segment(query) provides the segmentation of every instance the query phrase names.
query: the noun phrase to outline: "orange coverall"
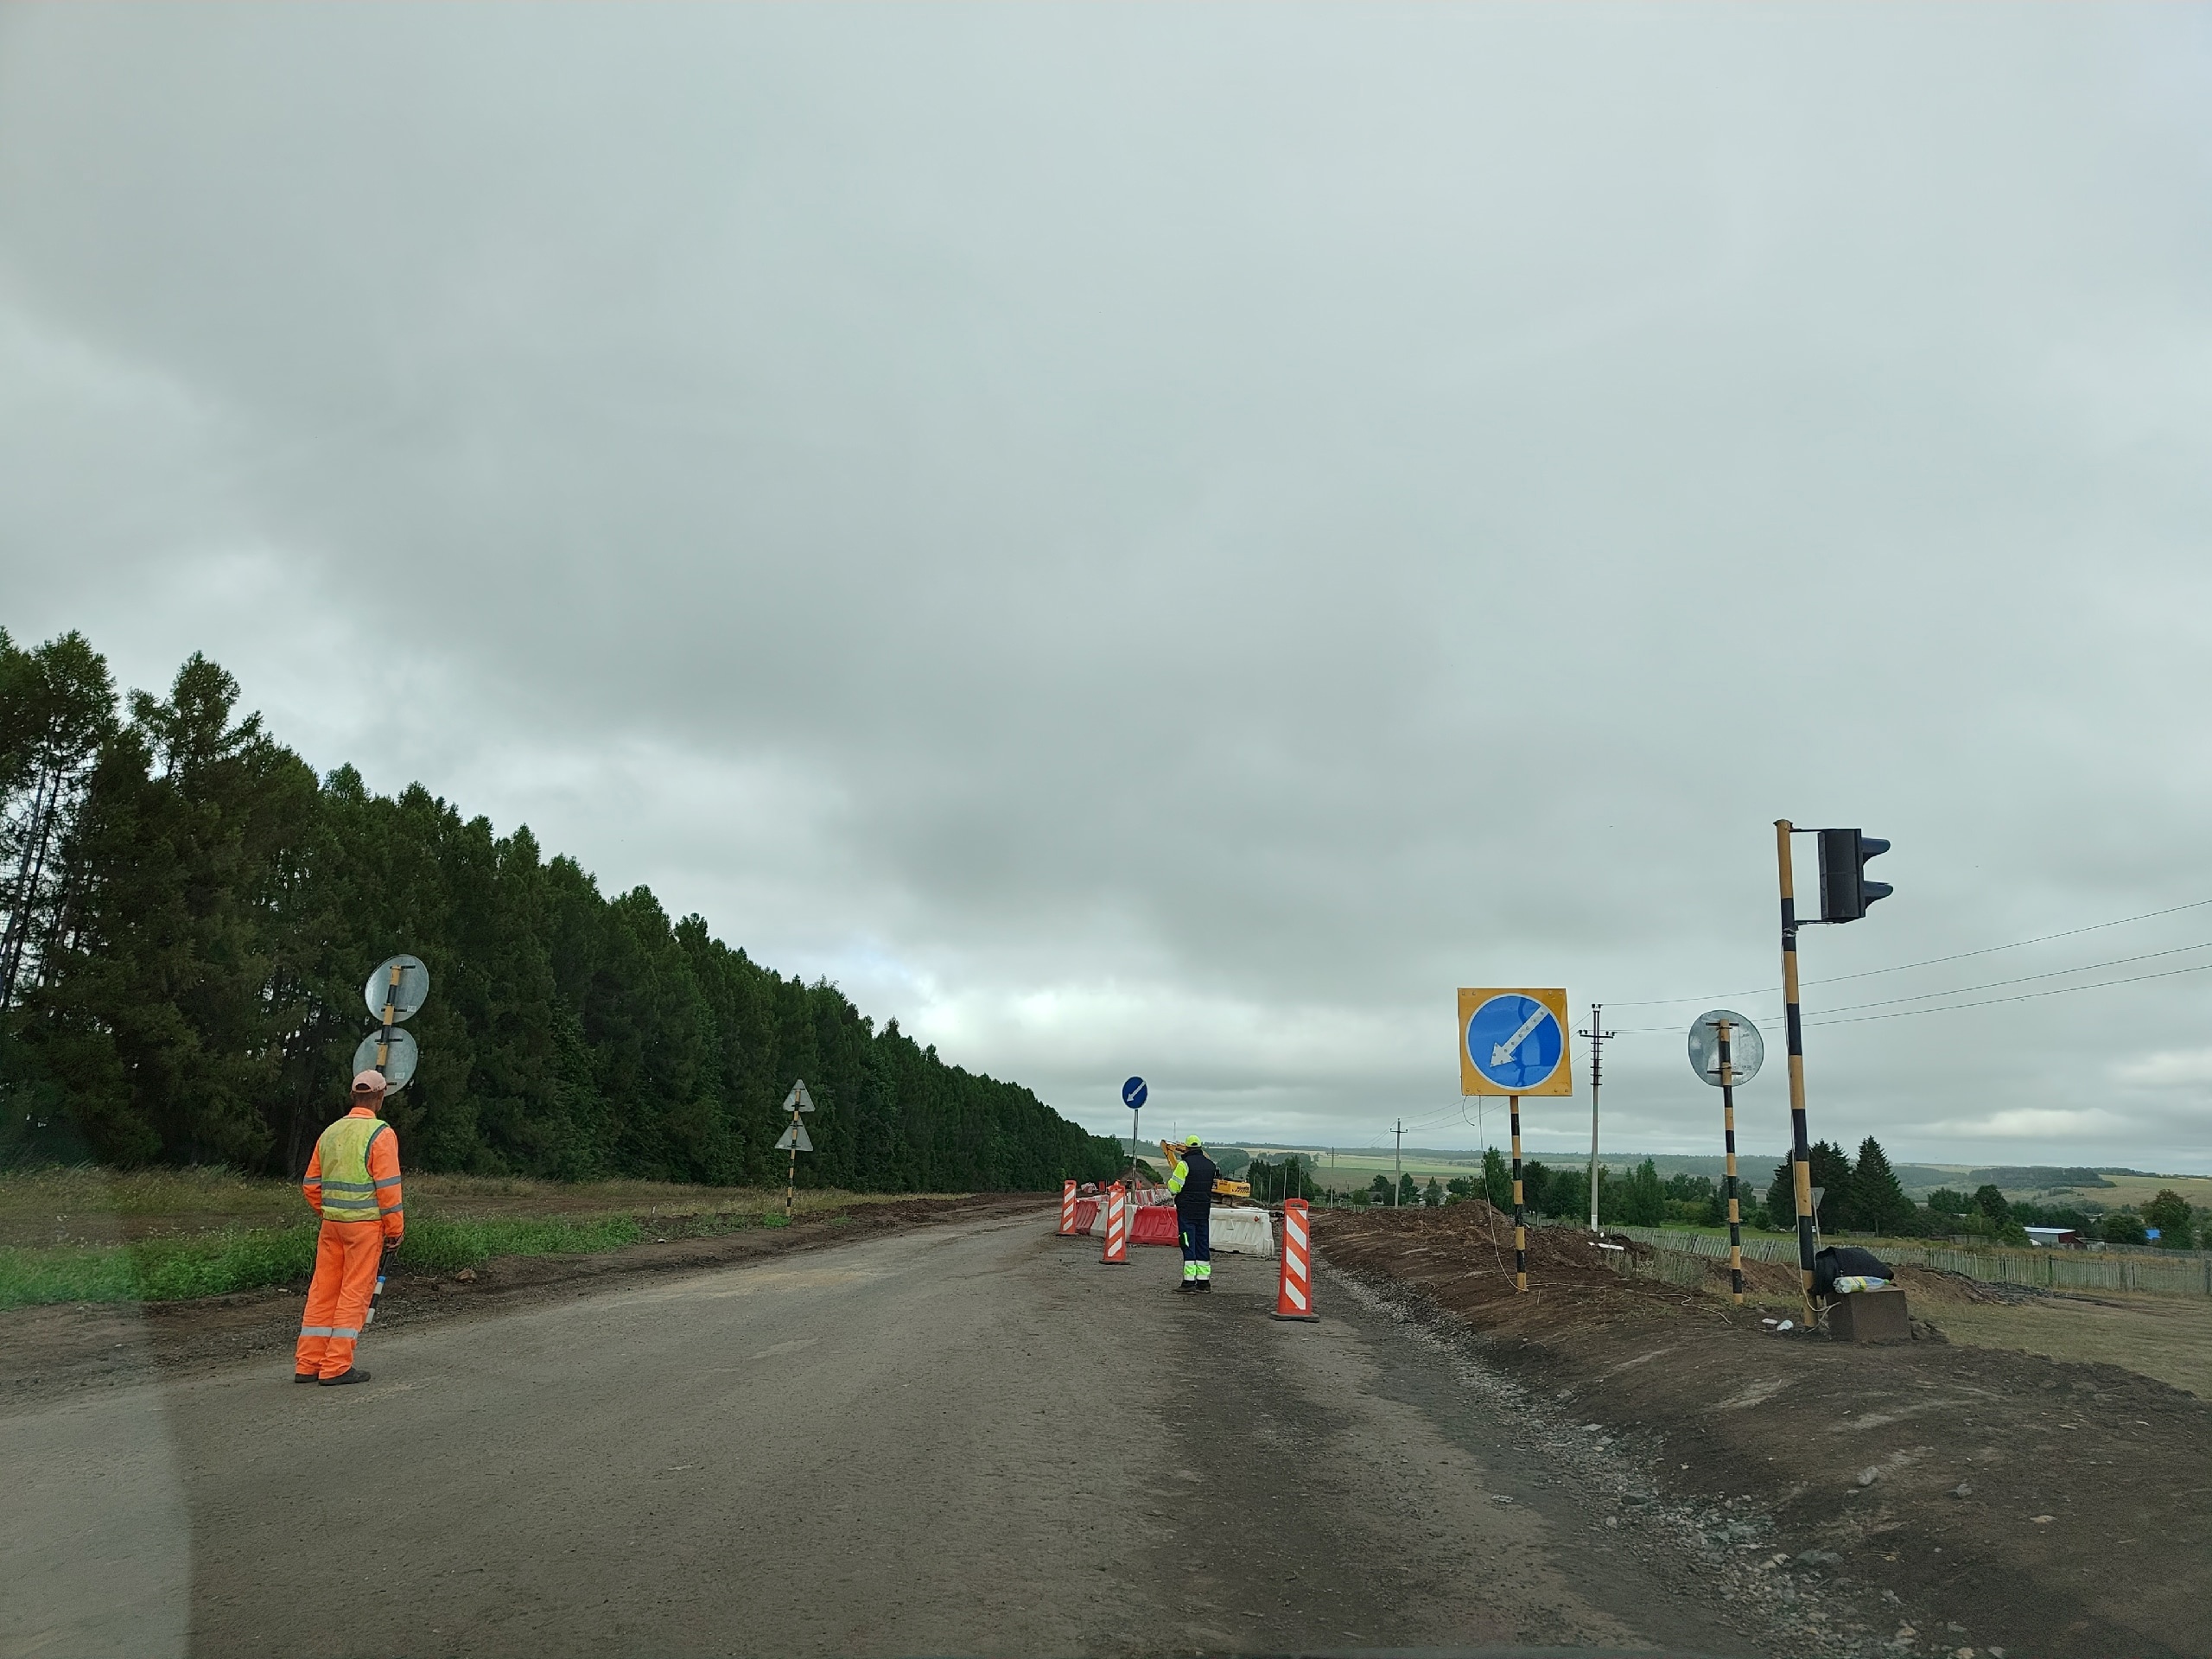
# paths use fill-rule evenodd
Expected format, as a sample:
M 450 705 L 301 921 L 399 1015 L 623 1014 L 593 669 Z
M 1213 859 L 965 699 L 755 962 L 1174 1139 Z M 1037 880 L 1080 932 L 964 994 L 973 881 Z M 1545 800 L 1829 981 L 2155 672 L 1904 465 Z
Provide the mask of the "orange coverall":
M 367 1166 L 379 1217 L 350 1222 L 322 1219 L 315 1268 L 296 1353 L 296 1373 L 317 1372 L 322 1379 L 342 1376 L 353 1364 L 354 1348 L 375 1284 L 379 1260 L 386 1243 L 397 1244 L 404 1234 L 404 1207 L 396 1133 L 386 1126 L 375 1134 L 368 1147 Z M 320 1141 L 304 1177 L 302 1189 L 310 1206 L 323 1217 L 322 1148 Z M 346 1115 L 353 1119 L 376 1119 L 372 1107 L 357 1106 Z

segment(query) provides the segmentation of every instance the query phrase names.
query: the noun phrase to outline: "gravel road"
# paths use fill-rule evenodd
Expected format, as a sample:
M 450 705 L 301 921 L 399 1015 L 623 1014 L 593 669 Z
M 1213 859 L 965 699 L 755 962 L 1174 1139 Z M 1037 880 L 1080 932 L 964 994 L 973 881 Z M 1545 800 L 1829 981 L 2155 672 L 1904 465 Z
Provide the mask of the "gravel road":
M 373 1332 L 362 1346 L 373 1383 L 339 1391 L 296 1388 L 265 1357 L 170 1378 L 85 1389 L 0 1418 L 0 1456 L 15 1498 L 0 1515 L 0 1650 L 10 1654 L 1050 1654 L 1535 1645 L 1733 1656 L 1761 1651 L 1713 1607 L 1591 1532 L 1589 1513 L 1536 1449 L 1520 1447 L 1436 1353 L 1349 1302 L 1315 1325 L 1271 1322 L 1273 1262 L 1224 1258 L 1211 1299 L 1175 1297 L 1173 1254 L 1142 1249 L 1128 1268 L 1102 1268 L 1093 1243 L 1052 1238 L 1046 1218 L 969 1220 L 639 1285 L 589 1285 L 533 1306 Z

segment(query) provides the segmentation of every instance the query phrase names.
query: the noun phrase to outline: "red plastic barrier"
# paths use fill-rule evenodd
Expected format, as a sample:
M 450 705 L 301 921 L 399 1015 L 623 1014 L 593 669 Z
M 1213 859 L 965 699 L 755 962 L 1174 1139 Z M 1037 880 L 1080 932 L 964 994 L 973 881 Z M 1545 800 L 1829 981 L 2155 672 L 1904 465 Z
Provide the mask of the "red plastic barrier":
M 1130 1243 L 1179 1247 L 1179 1230 L 1177 1224 L 1175 1207 L 1172 1205 L 1136 1208 L 1130 1236 Z
M 1077 1199 L 1074 1218 L 1074 1232 L 1078 1235 L 1087 1235 L 1090 1233 L 1098 1213 L 1099 1201 L 1096 1198 L 1088 1197 Z

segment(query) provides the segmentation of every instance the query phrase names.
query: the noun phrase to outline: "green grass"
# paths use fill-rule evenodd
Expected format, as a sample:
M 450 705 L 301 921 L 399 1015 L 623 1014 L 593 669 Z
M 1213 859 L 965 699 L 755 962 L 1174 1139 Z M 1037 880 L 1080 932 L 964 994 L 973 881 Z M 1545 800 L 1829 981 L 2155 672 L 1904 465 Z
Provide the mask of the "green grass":
M 0 1309 L 60 1302 L 160 1301 L 213 1295 L 307 1281 L 313 1272 L 317 1229 L 312 1223 L 282 1228 L 238 1230 L 149 1239 L 116 1247 L 0 1248 Z M 445 1273 L 478 1265 L 493 1257 L 594 1253 L 616 1249 L 648 1238 L 716 1236 L 754 1226 L 783 1227 L 784 1216 L 723 1213 L 678 1217 L 603 1217 L 580 1220 L 563 1217 L 421 1218 L 409 1228 L 397 1262 L 401 1269 Z
M 0 1309 L 54 1303 L 174 1300 L 306 1281 L 312 1274 L 317 1230 L 294 1183 L 210 1169 L 118 1172 L 76 1166 L 0 1173 Z M 569 1185 L 522 1179 L 410 1173 L 407 1178 L 409 1225 L 398 1266 L 419 1272 L 452 1272 L 497 1256 L 592 1253 L 648 1241 L 710 1237 L 824 1216 L 837 1221 L 859 1206 L 951 1194 L 856 1193 L 825 1187 L 801 1191 L 787 1220 L 781 1189 L 733 1189 L 626 1180 Z

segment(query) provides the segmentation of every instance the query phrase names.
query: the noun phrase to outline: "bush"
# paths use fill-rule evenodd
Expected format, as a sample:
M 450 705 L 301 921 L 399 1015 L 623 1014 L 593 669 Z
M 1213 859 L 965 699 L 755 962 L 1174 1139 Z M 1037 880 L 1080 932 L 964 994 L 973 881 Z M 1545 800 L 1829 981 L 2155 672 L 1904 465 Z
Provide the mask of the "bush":
M 2140 1213 L 2133 1209 L 2119 1208 L 2108 1212 L 2101 1218 L 2097 1235 L 2105 1243 L 2126 1245 L 2142 1245 L 2147 1242 L 2145 1224 Z
M 2161 1249 L 2188 1249 L 2193 1247 L 2195 1232 L 2191 1207 L 2181 1195 L 2171 1189 L 2162 1189 L 2140 1208 L 2146 1228 L 2156 1228 L 2160 1235 L 2156 1243 Z

